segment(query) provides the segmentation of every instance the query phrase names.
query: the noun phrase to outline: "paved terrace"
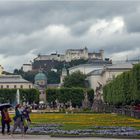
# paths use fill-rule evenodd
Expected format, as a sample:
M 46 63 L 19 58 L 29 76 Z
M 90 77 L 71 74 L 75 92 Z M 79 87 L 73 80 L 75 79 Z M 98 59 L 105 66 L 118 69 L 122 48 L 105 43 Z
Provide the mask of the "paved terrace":
M 0 134 L 0 139 L 4 139 L 5 140 L 5 139 L 18 140 L 25 140 L 23 139 L 36 140 L 36 139 L 40 140 L 38 139 L 43 140 L 131 140 L 129 139 L 123 139 L 109 138 L 97 138 L 93 137 L 95 138 L 91 137 L 86 137 L 88 138 L 84 137 L 79 138 L 81 137 L 74 138 L 73 136 L 73 138 L 69 138 L 57 137 L 51 137 L 47 135 L 26 135 L 23 137 L 20 135 L 16 135 L 16 134 L 12 136 L 10 135 L 4 135 L 4 136 Z M 139 140 L 137 139 L 132 139 L 135 140 Z

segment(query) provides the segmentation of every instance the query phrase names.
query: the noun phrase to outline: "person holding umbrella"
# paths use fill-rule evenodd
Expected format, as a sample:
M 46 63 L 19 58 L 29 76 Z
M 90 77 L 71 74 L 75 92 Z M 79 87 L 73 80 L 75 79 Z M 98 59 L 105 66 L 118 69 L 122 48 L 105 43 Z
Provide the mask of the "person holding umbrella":
M 7 124 L 7 133 L 10 133 L 10 125 L 11 119 L 8 112 L 8 108 L 12 107 L 12 105 L 8 103 L 3 103 L 5 104 L 0 104 L 1 118 L 2 130 L 2 134 L 5 134 L 5 127 Z
M 2 131 L 3 136 L 5 133 L 5 127 L 7 124 L 7 133 L 10 134 L 10 125 L 11 119 L 9 115 L 8 110 L 5 106 L 1 111 L 1 117 Z

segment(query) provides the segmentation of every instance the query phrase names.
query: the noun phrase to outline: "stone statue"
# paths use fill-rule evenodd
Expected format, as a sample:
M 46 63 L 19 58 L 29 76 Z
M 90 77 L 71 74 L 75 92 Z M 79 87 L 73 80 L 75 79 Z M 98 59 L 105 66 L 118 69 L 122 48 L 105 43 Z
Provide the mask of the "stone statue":
M 98 84 L 100 86 L 97 86 L 95 91 L 95 95 L 92 107 L 93 109 L 93 111 L 98 112 L 102 112 L 103 108 L 103 104 L 102 93 L 102 87 L 103 87 L 101 83 L 99 81 Z
M 102 99 L 102 93 L 101 95 L 102 89 L 102 85 L 99 81 L 98 84 L 100 86 L 96 87 L 95 94 L 95 99 L 100 100 Z
M 84 109 L 88 109 L 90 107 L 90 103 L 88 99 L 87 91 L 85 91 L 84 94 L 84 99 L 82 103 L 82 108 Z
M 60 108 L 60 104 L 58 100 L 56 98 L 55 103 L 56 103 L 56 107 L 59 111 Z

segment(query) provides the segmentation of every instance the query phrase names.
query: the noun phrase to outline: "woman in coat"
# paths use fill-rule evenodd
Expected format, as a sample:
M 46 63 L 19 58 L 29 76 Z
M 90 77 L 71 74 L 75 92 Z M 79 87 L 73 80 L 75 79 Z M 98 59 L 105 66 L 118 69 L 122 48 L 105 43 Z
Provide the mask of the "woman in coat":
M 21 130 L 22 135 L 23 137 L 24 132 L 23 120 L 23 116 L 21 106 L 20 104 L 17 104 L 15 108 L 15 117 L 13 118 L 14 120 L 14 125 L 12 133 L 14 133 L 18 126 Z
M 10 134 L 10 125 L 11 119 L 9 115 L 8 110 L 7 108 L 3 108 L 1 111 L 1 117 L 2 131 L 3 136 L 5 133 L 5 127 L 7 124 L 7 133 Z
M 26 133 L 28 129 L 31 122 L 30 115 L 29 115 L 31 112 L 30 106 L 29 108 L 28 106 L 24 108 L 26 109 L 23 110 L 23 115 L 24 129 L 24 133 Z

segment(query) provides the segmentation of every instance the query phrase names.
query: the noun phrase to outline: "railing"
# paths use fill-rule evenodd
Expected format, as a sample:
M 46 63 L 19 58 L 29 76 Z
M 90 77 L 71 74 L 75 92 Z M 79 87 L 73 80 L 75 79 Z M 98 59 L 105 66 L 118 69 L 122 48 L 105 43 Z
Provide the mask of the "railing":
M 127 109 L 115 109 L 114 112 L 115 113 L 128 116 L 138 118 L 140 118 L 140 111 L 139 110 Z
M 114 113 L 122 115 L 131 116 L 129 117 L 139 118 L 140 120 L 140 110 L 135 110 L 132 108 L 116 108 L 112 106 L 103 104 L 99 104 L 101 105 L 97 105 L 99 106 L 95 108 L 97 109 L 93 108 L 94 113 L 95 112 L 96 112 L 100 113 L 98 112 L 103 113 Z

